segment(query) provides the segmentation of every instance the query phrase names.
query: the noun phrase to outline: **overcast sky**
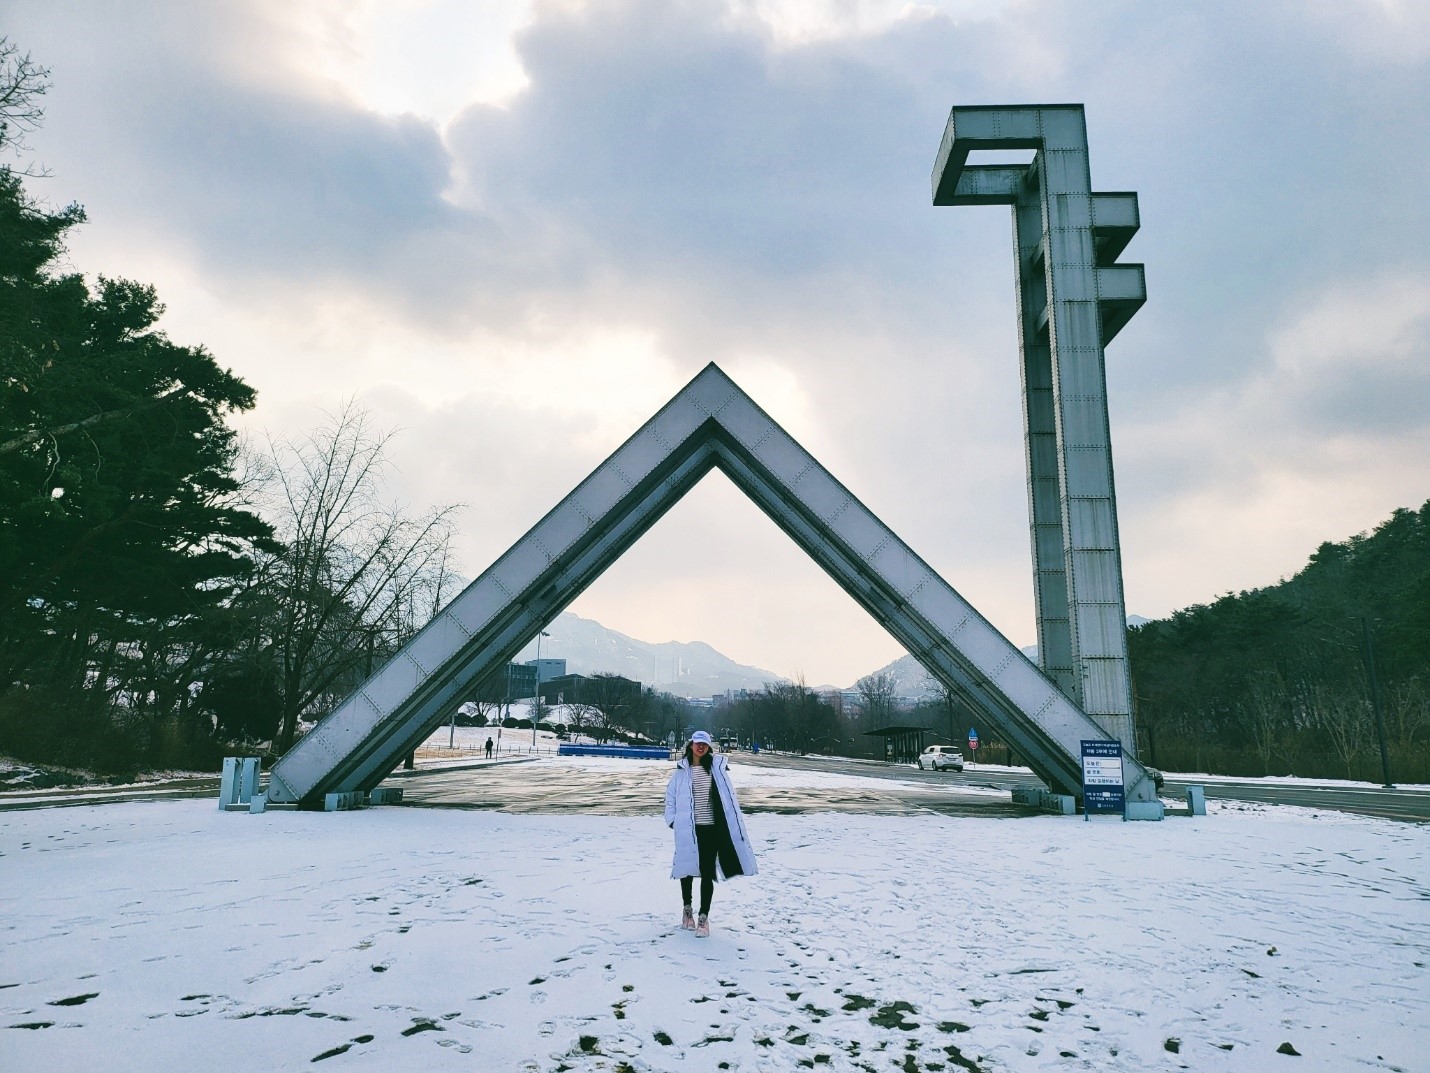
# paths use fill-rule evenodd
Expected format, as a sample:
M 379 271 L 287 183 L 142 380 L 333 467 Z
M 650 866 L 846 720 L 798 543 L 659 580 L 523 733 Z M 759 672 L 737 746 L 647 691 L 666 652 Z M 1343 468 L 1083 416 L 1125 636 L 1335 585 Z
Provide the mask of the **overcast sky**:
M 1144 226 L 1121 259 L 1146 263 L 1149 302 L 1109 347 L 1107 368 L 1129 612 L 1150 617 L 1293 574 L 1322 540 L 1343 539 L 1430 495 L 1430 6 L 1415 0 L 1269 0 L 1193 3 L 845 0 L 6 0 L 0 30 L 53 71 L 45 127 L 29 140 L 52 176 L 31 188 L 52 203 L 82 202 L 91 218 L 69 247 L 74 267 L 156 284 L 174 340 L 207 347 L 260 392 L 245 426 L 282 435 L 307 429 L 352 397 L 401 434 L 392 491 L 415 507 L 465 502 L 459 551 L 468 576 L 484 569 L 706 363 L 714 360 L 1018 645 L 1034 642 L 1008 209 L 930 207 L 929 172 L 953 104 L 1086 103 L 1094 190 L 1137 190 Z M 898 646 L 725 481 L 713 474 L 572 608 L 646 641 L 704 639 L 742 662 L 841 686 L 899 654 Z

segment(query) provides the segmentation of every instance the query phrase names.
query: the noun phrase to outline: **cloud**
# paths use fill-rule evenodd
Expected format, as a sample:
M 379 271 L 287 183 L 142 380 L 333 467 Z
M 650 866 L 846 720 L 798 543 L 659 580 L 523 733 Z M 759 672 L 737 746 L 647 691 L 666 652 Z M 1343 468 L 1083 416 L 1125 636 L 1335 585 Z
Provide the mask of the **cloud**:
M 87 202 L 93 220 L 73 247 L 78 264 L 156 282 L 177 339 L 206 344 L 261 390 L 256 423 L 291 427 L 355 394 L 403 428 L 399 482 L 414 502 L 469 502 L 468 569 L 481 569 L 707 361 L 718 360 L 855 492 L 1020 644 L 1033 639 L 1007 211 L 930 208 L 928 173 L 952 104 L 1085 100 L 1096 188 L 1138 190 L 1144 226 L 1123 259 L 1147 262 L 1150 301 L 1108 350 L 1108 376 L 1131 609 L 1149 615 L 1295 569 L 1320 540 L 1355 532 L 1424 497 L 1426 304 L 1430 210 L 1416 177 L 1430 168 L 1425 18 L 1412 3 L 1201 5 L 1066 4 L 1045 0 L 918 5 L 777 0 L 607 0 L 503 5 L 489 23 L 450 21 L 445 0 L 401 8 L 388 3 L 66 4 L 18 0 L 8 15 L 14 37 L 56 70 L 49 122 L 34 142 L 56 173 L 52 197 Z M 590 597 L 617 628 L 670 615 L 672 635 L 706 635 L 752 663 L 802 665 L 813 679 L 849 680 L 881 662 L 826 581 L 793 568 L 738 504 L 714 492 L 693 502 Z M 810 620 L 846 624 L 800 648 Z M 445 27 L 424 68 L 421 42 Z
M 1415 0 L 1315 0 L 1304 5 L 1304 13 L 1328 35 L 1358 56 L 1373 62 L 1389 62 L 1399 64 L 1418 64 L 1430 58 L 1430 9 Z
M 1403 432 L 1430 429 L 1425 403 L 1430 393 L 1430 274 L 1406 276 L 1388 274 L 1369 280 L 1355 279 L 1323 296 L 1272 335 L 1269 347 L 1274 367 L 1267 393 L 1277 392 L 1285 400 L 1292 421 L 1298 428 L 1324 435 L 1353 435 L 1384 442 Z
M 1425 353 L 1430 334 L 1430 276 L 1401 276 L 1386 274 L 1371 280 L 1354 279 L 1323 295 L 1274 333 L 1269 348 L 1277 374 L 1305 381 L 1331 370 L 1369 374 L 1409 371 Z
M 1120 457 L 1138 460 L 1119 471 L 1122 498 L 1141 505 L 1123 526 L 1131 594 L 1159 613 L 1225 592 L 1264 586 L 1297 571 L 1322 540 L 1341 540 L 1373 526 L 1397 506 L 1417 507 L 1428 494 L 1424 460 L 1430 456 L 1430 363 L 1430 277 L 1422 272 L 1342 280 L 1285 314 L 1271 327 L 1260 367 L 1246 379 L 1208 395 L 1193 395 L 1168 412 L 1129 423 L 1116 437 Z M 1197 568 L 1187 577 L 1188 548 L 1195 548 Z

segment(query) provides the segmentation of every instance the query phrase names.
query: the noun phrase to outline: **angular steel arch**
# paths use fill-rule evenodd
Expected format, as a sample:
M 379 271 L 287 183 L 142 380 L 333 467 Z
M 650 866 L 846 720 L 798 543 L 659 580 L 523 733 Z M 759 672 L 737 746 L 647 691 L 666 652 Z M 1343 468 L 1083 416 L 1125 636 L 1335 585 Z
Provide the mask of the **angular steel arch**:
M 428 624 L 420 633 L 276 763 L 268 790 L 272 801 L 317 802 L 327 793 L 370 790 L 438 726 L 470 685 L 499 669 L 713 468 L 718 467 L 942 683 L 960 690 L 991 728 L 1011 742 L 1050 786 L 1063 793 L 1080 793 L 1080 740 L 1110 737 L 1047 677 L 818 463 L 721 370 L 712 363 Z M 1139 765 L 1129 760 L 1129 801 L 1156 801 L 1153 786 Z

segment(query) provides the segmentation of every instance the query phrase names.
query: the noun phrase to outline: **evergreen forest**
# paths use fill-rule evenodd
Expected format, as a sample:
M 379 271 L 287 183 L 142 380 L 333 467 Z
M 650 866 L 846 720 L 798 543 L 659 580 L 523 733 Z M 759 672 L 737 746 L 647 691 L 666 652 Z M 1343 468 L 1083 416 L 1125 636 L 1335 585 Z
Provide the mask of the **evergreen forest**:
M 1382 780 L 1381 732 L 1394 781 L 1430 782 L 1430 501 L 1416 510 L 1398 509 L 1372 532 L 1318 547 L 1303 570 L 1277 585 L 1223 597 L 1128 631 L 1135 703 L 1143 757 L 1166 770 L 1248 775 L 1289 775 Z

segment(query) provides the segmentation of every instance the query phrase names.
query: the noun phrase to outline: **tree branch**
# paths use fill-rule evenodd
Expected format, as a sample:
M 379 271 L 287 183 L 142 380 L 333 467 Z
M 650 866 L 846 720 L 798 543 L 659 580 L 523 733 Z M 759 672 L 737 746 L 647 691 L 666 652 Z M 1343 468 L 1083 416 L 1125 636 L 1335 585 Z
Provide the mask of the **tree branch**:
M 164 394 L 134 406 L 105 411 L 76 422 L 50 429 L 31 430 L 0 444 L 0 455 L 11 453 L 40 442 L 47 436 L 57 437 L 109 421 L 128 417 L 189 394 L 187 386 L 180 385 Z

